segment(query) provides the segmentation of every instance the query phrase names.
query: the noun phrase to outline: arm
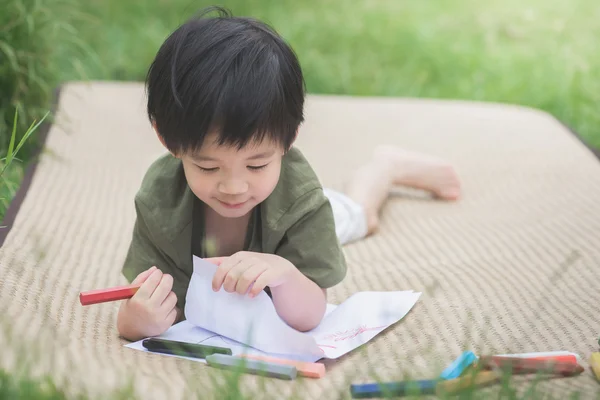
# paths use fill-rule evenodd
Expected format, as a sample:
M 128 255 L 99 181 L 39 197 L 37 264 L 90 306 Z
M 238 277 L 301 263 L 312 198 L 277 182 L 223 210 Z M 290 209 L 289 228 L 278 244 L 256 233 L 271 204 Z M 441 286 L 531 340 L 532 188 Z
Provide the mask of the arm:
M 275 251 L 276 256 L 284 260 L 293 266 L 293 274 L 289 282 L 275 287 L 270 288 L 275 306 L 279 315 L 285 320 L 292 324 L 296 329 L 304 331 L 313 329 L 320 323 L 325 313 L 327 305 L 327 289 L 341 282 L 346 273 L 346 261 L 335 231 L 335 223 L 330 203 L 321 190 L 314 190 L 296 204 L 304 210 L 292 210 L 290 214 L 296 214 L 295 218 L 286 224 L 285 232 Z
M 178 297 L 175 291 L 178 286 L 174 279 L 172 264 L 170 260 L 161 250 L 161 240 L 153 235 L 146 221 L 146 216 L 150 214 L 141 202 L 135 201 L 137 216 L 134 226 L 131 243 L 122 270 L 126 278 L 133 283 L 141 284 L 140 288 L 133 297 L 122 302 L 119 309 L 116 323 L 119 334 L 124 338 L 130 340 L 138 340 L 145 337 L 158 335 L 164 332 L 177 320 L 181 317 L 181 311 L 177 304 Z
M 308 331 L 314 329 L 321 321 L 325 313 L 327 302 L 326 289 L 322 289 L 315 283 L 294 268 L 294 272 L 289 281 L 279 286 L 271 288 L 271 291 L 274 305 L 279 316 L 290 326 L 300 331 Z
M 229 257 L 210 258 L 206 260 L 219 265 L 212 281 L 213 290 L 218 291 L 222 288 L 228 292 L 235 292 L 242 295 L 247 295 L 252 298 L 259 294 L 265 287 L 269 286 L 276 311 L 281 318 L 290 326 L 300 331 L 307 331 L 316 327 L 323 318 L 326 308 L 326 300 L 325 291 L 304 275 L 289 261 L 276 255 L 251 252 L 239 252 Z

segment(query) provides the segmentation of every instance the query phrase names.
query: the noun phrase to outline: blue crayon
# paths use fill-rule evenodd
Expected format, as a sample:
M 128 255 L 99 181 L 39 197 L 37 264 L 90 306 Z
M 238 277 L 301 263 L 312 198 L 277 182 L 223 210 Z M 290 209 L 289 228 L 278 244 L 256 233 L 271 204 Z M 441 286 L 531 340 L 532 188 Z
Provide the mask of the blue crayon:
M 438 381 L 434 380 L 417 380 L 415 381 L 381 383 L 355 384 L 351 384 L 351 394 L 352 398 L 371 398 L 395 396 L 400 396 L 416 394 L 436 394 L 436 385 Z
M 457 378 L 471 365 L 477 360 L 477 356 L 471 351 L 465 351 L 444 370 L 440 376 L 441 379 L 453 379 Z

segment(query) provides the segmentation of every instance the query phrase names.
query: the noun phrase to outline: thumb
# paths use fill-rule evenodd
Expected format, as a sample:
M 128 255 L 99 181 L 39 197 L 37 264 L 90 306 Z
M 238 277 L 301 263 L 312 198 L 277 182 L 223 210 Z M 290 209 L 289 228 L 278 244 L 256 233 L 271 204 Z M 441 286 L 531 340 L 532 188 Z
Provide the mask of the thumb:
M 213 257 L 209 258 L 204 258 L 204 260 L 215 265 L 219 266 L 227 257 Z

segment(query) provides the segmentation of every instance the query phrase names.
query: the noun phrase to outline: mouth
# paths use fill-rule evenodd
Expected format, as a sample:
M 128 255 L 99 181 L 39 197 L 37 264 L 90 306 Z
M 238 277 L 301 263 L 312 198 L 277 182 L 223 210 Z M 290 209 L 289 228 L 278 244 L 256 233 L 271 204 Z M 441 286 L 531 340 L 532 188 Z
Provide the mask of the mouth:
M 238 209 L 244 206 L 247 202 L 248 201 L 246 201 L 239 203 L 229 203 L 218 200 L 220 204 L 226 208 L 231 209 Z

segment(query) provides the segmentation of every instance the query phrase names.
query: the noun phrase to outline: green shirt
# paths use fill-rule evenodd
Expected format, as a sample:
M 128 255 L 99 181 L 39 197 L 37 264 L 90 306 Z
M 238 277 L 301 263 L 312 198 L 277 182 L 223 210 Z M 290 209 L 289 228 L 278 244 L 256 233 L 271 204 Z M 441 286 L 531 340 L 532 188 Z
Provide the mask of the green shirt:
M 302 273 L 321 287 L 326 288 L 334 286 L 345 277 L 347 267 L 340 243 L 335 232 L 333 213 L 329 202 L 315 173 L 299 150 L 293 148 L 283 157 L 279 182 L 271 195 L 252 211 L 244 247 L 245 251 L 275 254 L 287 259 Z M 174 277 L 173 289 L 178 299 L 177 305 L 183 311 L 185 304 L 185 297 L 193 269 L 193 256 L 206 257 L 204 249 L 202 203 L 193 193 L 188 186 L 181 161 L 167 153 L 152 164 L 143 178 L 141 186 L 135 197 L 136 218 L 131 243 L 121 271 L 130 282 L 140 273 L 153 266 Z

